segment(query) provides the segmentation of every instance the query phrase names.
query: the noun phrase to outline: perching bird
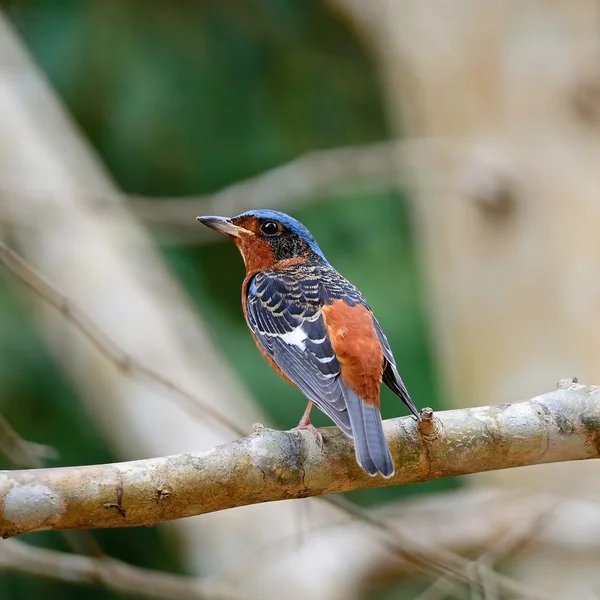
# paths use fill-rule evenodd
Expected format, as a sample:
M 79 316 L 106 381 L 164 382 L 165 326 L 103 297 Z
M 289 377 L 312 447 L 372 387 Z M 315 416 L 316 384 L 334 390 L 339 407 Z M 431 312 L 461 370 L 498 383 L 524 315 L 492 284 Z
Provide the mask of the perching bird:
M 270 364 L 286 381 L 299 389 L 310 400 L 298 427 L 311 427 L 310 411 L 314 402 L 343 432 L 354 439 L 357 463 L 370 475 L 381 473 L 385 478 L 394 475 L 394 465 L 383 430 L 380 409 L 380 386 L 382 381 L 397 395 L 418 419 L 419 414 L 402 381 L 387 339 L 361 293 L 331 266 L 306 227 L 285 213 L 269 210 L 252 210 L 231 218 L 209 216 L 197 217 L 201 223 L 233 239 L 241 253 L 247 269 L 242 288 L 242 302 L 245 318 L 259 349 Z

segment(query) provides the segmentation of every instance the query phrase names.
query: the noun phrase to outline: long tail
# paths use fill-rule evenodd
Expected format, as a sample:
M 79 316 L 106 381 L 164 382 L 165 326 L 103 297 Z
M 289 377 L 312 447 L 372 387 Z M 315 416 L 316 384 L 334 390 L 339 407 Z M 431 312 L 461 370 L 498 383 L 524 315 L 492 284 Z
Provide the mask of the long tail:
M 388 478 L 394 475 L 395 469 L 387 441 L 384 435 L 381 415 L 378 407 L 374 405 L 369 405 L 351 390 L 346 388 L 345 393 L 346 403 L 354 440 L 356 457 L 358 463 L 368 474 L 373 476 L 379 473 Z

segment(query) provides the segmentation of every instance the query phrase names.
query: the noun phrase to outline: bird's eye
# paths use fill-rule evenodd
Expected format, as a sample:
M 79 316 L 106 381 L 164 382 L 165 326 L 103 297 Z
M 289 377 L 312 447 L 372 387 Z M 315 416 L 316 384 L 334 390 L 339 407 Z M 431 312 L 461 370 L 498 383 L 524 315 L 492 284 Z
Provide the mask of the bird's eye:
M 273 235 L 277 233 L 278 231 L 278 225 L 276 221 L 273 221 L 269 220 L 264 222 L 261 225 L 261 230 L 264 234 L 269 235 Z

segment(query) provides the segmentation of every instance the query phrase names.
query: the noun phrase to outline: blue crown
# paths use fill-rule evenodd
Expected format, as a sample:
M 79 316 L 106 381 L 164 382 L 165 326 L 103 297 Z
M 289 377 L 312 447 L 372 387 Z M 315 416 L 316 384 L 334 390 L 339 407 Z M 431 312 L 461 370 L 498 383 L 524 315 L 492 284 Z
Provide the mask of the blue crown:
M 261 209 L 257 210 L 250 210 L 239 215 L 234 218 L 252 216 L 259 219 L 272 219 L 280 222 L 293 233 L 297 235 L 307 242 L 311 249 L 318 255 L 325 260 L 327 260 L 310 232 L 302 223 L 290 216 L 282 212 L 268 209 Z

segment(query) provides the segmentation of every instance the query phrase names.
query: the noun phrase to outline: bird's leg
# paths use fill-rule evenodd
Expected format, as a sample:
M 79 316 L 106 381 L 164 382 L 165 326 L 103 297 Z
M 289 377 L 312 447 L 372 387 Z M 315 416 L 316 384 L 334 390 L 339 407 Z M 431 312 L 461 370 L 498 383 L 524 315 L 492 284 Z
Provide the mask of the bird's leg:
M 305 410 L 297 426 L 298 429 L 308 429 L 312 431 L 316 436 L 318 441 L 321 448 L 323 447 L 323 437 L 321 433 L 311 422 L 310 415 L 313 405 L 312 401 L 309 401 Z
M 313 405 L 312 401 L 309 401 L 305 410 L 298 424 L 297 428 L 305 428 L 314 427 L 311 422 L 310 415 Z

